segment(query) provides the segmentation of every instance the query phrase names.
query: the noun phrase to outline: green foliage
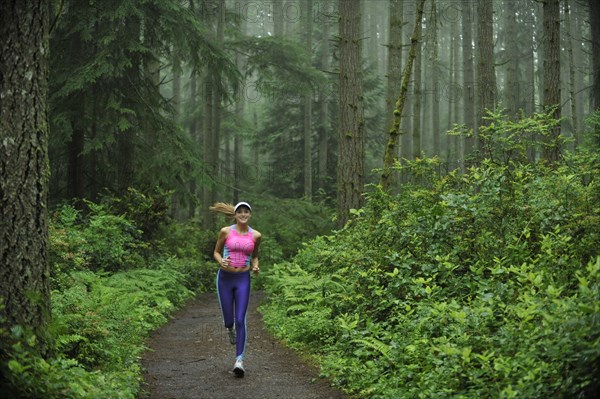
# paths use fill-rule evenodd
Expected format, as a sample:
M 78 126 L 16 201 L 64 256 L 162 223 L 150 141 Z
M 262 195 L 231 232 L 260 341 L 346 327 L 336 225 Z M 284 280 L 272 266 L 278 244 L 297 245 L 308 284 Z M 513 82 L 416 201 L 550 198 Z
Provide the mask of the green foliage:
M 95 196 L 105 187 L 123 194 L 128 185 L 176 189 L 184 195 L 188 193 L 187 183 L 203 175 L 201 153 L 193 139 L 176 122 L 172 105 L 162 92 L 166 86 L 158 77 L 158 71 L 177 59 L 200 74 L 203 69 L 213 71 L 214 82 L 226 96 L 241 78 L 235 65 L 222 47 L 216 44 L 200 14 L 188 3 L 174 0 L 124 1 L 117 3 L 67 0 L 61 3 L 50 37 L 49 115 L 52 134 L 49 143 L 50 162 L 53 175 L 51 193 L 64 193 L 71 164 L 65 160 L 65 153 L 78 157 L 87 177 L 84 189 L 91 196 Z M 75 134 L 83 137 L 84 149 L 72 148 Z M 132 162 L 130 169 L 122 170 L 122 164 Z
M 123 216 L 112 214 L 106 206 L 87 201 L 88 212 L 83 216 L 80 211 L 69 205 L 65 205 L 56 210 L 52 215 L 49 231 L 49 258 L 55 277 L 60 277 L 61 273 L 67 272 L 71 270 L 107 270 L 112 271 L 130 268 L 140 265 L 143 260 L 139 252 L 147 245 L 141 241 L 141 231 L 129 220 Z
M 132 189 L 125 198 L 104 198 L 103 204 L 86 202 L 86 212 L 80 211 L 69 205 L 63 205 L 53 213 L 50 222 L 50 261 L 52 273 L 52 322 L 49 328 L 53 352 L 46 359 L 38 353 L 35 336 L 16 325 L 10 332 L 0 327 L 0 367 L 3 377 L 0 381 L 0 389 L 9 397 L 46 398 L 137 398 L 142 375 L 140 360 L 149 333 L 168 321 L 168 316 L 197 291 L 205 291 L 213 287 L 214 269 L 208 266 L 198 250 L 199 229 L 164 223 L 164 208 L 153 198 Z M 152 229 L 155 228 L 152 247 L 130 218 Z
M 584 140 L 584 144 L 588 147 L 598 150 L 600 147 L 600 109 L 597 109 L 589 115 L 586 119 L 586 130 Z
M 212 232 L 203 230 L 194 222 L 189 222 L 185 223 L 172 223 L 162 227 L 160 235 L 162 237 L 159 248 L 160 252 L 166 254 L 167 258 L 160 261 L 168 263 L 173 268 L 186 276 L 185 282 L 185 286 L 192 291 L 202 292 L 209 291 L 214 289 L 215 270 L 212 255 L 216 239 L 216 235 Z
M 142 231 L 142 236 L 145 241 L 151 241 L 157 234 L 161 226 L 167 224 L 169 220 L 167 213 L 169 208 L 169 203 L 171 192 L 165 192 L 157 188 L 152 192 L 146 193 L 134 188 L 129 187 L 126 193 L 119 197 L 109 196 L 104 198 L 104 202 L 109 206 L 112 212 L 118 215 L 122 215 L 129 220 Z
M 10 353 L 12 357 L 7 363 L 9 380 L 18 390 L 17 396 L 33 398 L 135 398 L 139 389 L 141 371 L 139 361 L 141 354 L 145 349 L 144 342 L 150 332 L 167 321 L 168 314 L 181 305 L 192 293 L 184 287 L 185 276 L 172 268 L 167 261 L 161 267 L 153 270 L 140 269 L 103 276 L 89 271 L 71 273 L 68 287 L 52 293 L 53 324 L 50 328 L 55 338 L 56 356 L 50 359 L 43 359 L 35 352 L 35 337 L 24 333 L 18 328 L 11 333 L 15 342 Z
M 380 398 L 485 397 L 512 398 L 591 398 L 599 386 L 600 342 L 600 194 L 598 176 L 599 153 L 569 154 L 551 168 L 519 162 L 520 156 L 503 156 L 517 148 L 508 140 L 504 149 L 462 174 L 456 173 L 436 178 L 437 160 L 419 160 L 405 166 L 416 179 L 395 196 L 376 188 L 368 194 L 366 204 L 343 230 L 311 240 L 290 263 L 275 264 L 264 284 L 271 300 L 261 308 L 268 325 L 277 336 L 294 346 L 313 353 L 320 361 L 323 374 L 358 397 Z M 499 120 L 495 128 L 503 139 L 513 127 Z M 535 131 L 534 125 L 546 123 L 542 120 L 520 122 Z

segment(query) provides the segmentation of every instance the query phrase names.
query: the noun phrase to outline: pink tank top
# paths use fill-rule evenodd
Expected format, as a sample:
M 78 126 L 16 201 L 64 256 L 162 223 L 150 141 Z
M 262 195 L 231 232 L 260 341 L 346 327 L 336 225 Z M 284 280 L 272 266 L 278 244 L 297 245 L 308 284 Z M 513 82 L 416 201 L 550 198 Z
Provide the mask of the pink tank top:
M 225 240 L 223 258 L 230 256 L 231 262 L 231 266 L 238 268 L 242 268 L 250 265 L 250 262 L 255 245 L 253 231 L 249 226 L 247 234 L 240 234 L 236 229 L 236 225 L 231 225 L 229 234 Z

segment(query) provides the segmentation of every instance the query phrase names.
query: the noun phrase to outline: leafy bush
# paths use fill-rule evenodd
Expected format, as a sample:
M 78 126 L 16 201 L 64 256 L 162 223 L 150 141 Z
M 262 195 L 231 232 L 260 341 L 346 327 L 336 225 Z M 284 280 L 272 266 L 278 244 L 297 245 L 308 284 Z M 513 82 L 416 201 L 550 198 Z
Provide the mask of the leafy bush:
M 103 276 L 89 271 L 76 272 L 71 275 L 70 286 L 61 292 L 54 291 L 52 297 L 53 322 L 51 329 L 56 340 L 55 345 L 56 356 L 46 361 L 35 353 L 35 337 L 24 333 L 18 328 L 12 332 L 15 343 L 11 351 L 12 357 L 8 362 L 8 379 L 19 390 L 14 396 L 34 398 L 135 398 L 139 389 L 141 372 L 139 360 L 144 349 L 144 341 L 150 332 L 167 321 L 168 314 L 190 297 L 191 292 L 184 287 L 185 276 L 164 264 L 162 268 L 154 270 L 140 269 Z
M 197 290 L 204 291 L 214 286 L 214 270 L 209 270 L 204 259 L 197 256 L 195 237 L 203 235 L 181 226 L 161 224 L 157 233 L 174 232 L 183 240 L 161 240 L 156 234 L 152 245 L 131 219 L 152 211 L 141 206 L 137 216 L 133 211 L 117 214 L 115 204 L 133 204 L 131 197 L 124 202 L 104 200 L 105 204 L 85 203 L 87 208 L 85 212 L 65 204 L 53 213 L 50 222 L 49 251 L 52 274 L 52 323 L 49 328 L 53 343 L 54 352 L 52 358 L 44 359 L 37 353 L 35 336 L 17 327 L 10 331 L 0 329 L 1 373 L 0 388 L 8 397 L 49 398 L 136 398 L 141 377 L 140 356 L 145 349 L 144 342 L 150 332 L 167 321 L 167 317 Z M 137 192 L 131 191 L 129 196 L 144 199 Z
M 86 202 L 89 212 L 85 215 L 70 205 L 63 205 L 52 214 L 49 230 L 49 259 L 56 276 L 72 270 L 105 270 L 112 271 L 133 268 L 141 265 L 144 260 L 139 253 L 148 246 L 141 240 L 141 231 L 130 221 L 122 216 L 111 214 L 106 206 L 101 205 L 90 202 Z
M 108 206 L 113 214 L 120 215 L 131 221 L 135 226 L 141 230 L 144 241 L 150 241 L 156 238 L 160 231 L 161 227 L 169 223 L 168 211 L 171 192 L 164 192 L 158 188 L 152 192 L 144 192 L 135 188 L 129 187 L 125 195 L 119 197 L 111 196 L 107 196 L 103 198 L 102 202 Z
M 268 326 L 279 337 L 295 347 L 310 351 L 321 361 L 322 373 L 354 395 L 372 398 L 492 397 L 505 398 L 591 398 L 600 385 L 600 256 L 600 194 L 597 170 L 599 154 L 592 153 L 566 156 L 563 162 L 549 167 L 518 162 L 509 157 L 486 159 L 463 174 L 455 172 L 441 178 L 434 175 L 436 160 L 419 160 L 405 167 L 424 184 L 403 186 L 403 191 L 394 196 L 376 188 L 368 194 L 366 204 L 343 230 L 311 240 L 290 263 L 277 263 L 264 283 L 271 300 L 261 308 Z

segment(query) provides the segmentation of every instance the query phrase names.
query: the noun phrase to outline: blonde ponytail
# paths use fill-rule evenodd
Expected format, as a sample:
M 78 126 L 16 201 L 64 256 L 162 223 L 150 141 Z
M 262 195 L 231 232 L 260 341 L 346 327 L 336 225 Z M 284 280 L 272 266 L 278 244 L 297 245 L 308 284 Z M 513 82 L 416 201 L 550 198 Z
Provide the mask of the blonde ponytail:
M 210 205 L 209 210 L 216 213 L 220 213 L 233 217 L 235 214 L 234 209 L 234 205 L 228 203 L 218 202 L 211 206 Z

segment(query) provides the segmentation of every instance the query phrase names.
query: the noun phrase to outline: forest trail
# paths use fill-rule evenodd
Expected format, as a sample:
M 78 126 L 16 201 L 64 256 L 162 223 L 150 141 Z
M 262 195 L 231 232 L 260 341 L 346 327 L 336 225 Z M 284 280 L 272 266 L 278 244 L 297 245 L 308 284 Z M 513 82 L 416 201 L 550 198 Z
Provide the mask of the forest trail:
M 213 293 L 200 294 L 175 314 L 170 322 L 155 332 L 148 343 L 150 349 L 144 355 L 142 361 L 145 371 L 140 398 L 159 399 L 296 399 L 337 399 L 346 398 L 343 394 L 318 377 L 318 370 L 302 362 L 299 357 L 290 350 L 280 345 L 264 328 L 261 315 L 256 311 L 264 295 L 260 292 L 252 292 L 247 316 L 248 334 L 245 364 L 246 374 L 244 378 L 236 378 L 232 371 L 235 355 L 235 347 L 229 343 L 222 321 L 217 295 Z

